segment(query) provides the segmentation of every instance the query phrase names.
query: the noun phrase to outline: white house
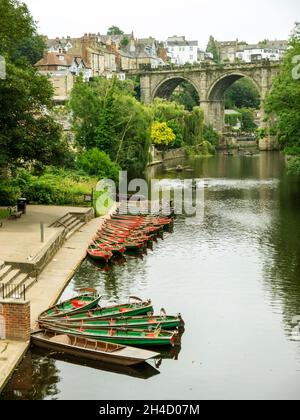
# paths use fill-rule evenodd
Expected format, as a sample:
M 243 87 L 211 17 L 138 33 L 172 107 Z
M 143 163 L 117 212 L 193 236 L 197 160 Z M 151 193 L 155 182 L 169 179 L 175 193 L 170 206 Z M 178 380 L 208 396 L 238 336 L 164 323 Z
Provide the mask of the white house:
M 254 61 L 258 61 L 266 59 L 266 60 L 275 61 L 280 61 L 282 58 L 285 52 L 285 50 L 275 49 L 261 48 L 257 46 L 252 46 L 254 47 L 248 46 L 245 50 L 241 51 L 239 51 L 236 55 L 237 58 L 245 62 L 250 63 Z
M 187 41 L 184 36 L 172 36 L 174 37 L 169 37 L 165 43 L 165 48 L 167 49 L 169 57 L 172 63 L 178 65 L 183 65 L 187 63 L 192 64 L 198 62 L 198 41 Z

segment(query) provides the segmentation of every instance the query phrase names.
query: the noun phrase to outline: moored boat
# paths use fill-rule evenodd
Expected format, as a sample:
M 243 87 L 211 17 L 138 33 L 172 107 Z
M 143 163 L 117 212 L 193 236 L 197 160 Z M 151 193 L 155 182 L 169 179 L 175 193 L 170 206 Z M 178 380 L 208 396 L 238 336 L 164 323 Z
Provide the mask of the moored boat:
M 87 252 L 89 257 L 95 260 L 95 261 L 107 263 L 109 261 L 110 261 L 113 256 L 113 253 L 110 251 L 106 250 L 102 250 L 94 246 L 90 245 L 88 248 Z
M 101 296 L 97 295 L 94 293 L 86 293 L 79 296 L 65 301 L 58 304 L 50 308 L 41 314 L 39 318 L 59 317 L 67 315 L 72 315 L 83 311 L 87 311 L 91 310 L 96 307 L 101 299 Z
M 67 334 L 62 335 L 48 330 L 44 330 L 33 333 L 31 336 L 32 343 L 36 346 L 40 348 L 51 350 L 55 352 L 62 352 L 71 355 L 78 356 L 82 358 L 126 366 L 132 366 L 144 363 L 146 361 L 158 357 L 160 353 L 128 347 L 121 345 L 107 342 L 103 342 L 83 337 L 78 337 L 77 335 Z
M 97 329 L 97 330 L 89 328 L 67 328 L 61 325 L 56 325 L 51 323 L 51 320 L 47 321 L 40 321 L 41 329 L 49 330 L 62 335 L 76 335 L 80 337 L 88 338 L 93 340 L 106 341 L 112 343 L 120 344 L 128 346 L 146 346 L 150 347 L 157 346 L 174 346 L 178 335 L 178 331 L 162 331 L 160 328 L 154 331 L 129 329 Z
M 95 330 L 100 329 L 123 328 L 149 330 L 154 330 L 160 327 L 164 330 L 184 328 L 184 323 L 180 315 L 177 316 L 150 316 L 131 317 L 109 318 L 104 318 L 97 320 L 83 320 L 79 321 L 75 319 L 65 319 L 65 318 L 53 321 L 51 319 L 51 324 L 68 328 L 86 328 Z
M 68 320 L 66 321 L 73 320 L 96 320 L 104 318 L 111 317 L 116 318 L 124 316 L 128 317 L 137 316 L 148 314 L 153 314 L 153 308 L 151 300 L 143 301 L 141 299 L 134 297 L 129 298 L 135 302 L 130 303 L 105 307 L 102 308 L 100 307 L 93 310 L 86 310 L 72 314 L 63 314 L 59 317 Z M 59 314 L 55 317 L 58 318 Z M 43 316 L 39 317 L 43 319 Z

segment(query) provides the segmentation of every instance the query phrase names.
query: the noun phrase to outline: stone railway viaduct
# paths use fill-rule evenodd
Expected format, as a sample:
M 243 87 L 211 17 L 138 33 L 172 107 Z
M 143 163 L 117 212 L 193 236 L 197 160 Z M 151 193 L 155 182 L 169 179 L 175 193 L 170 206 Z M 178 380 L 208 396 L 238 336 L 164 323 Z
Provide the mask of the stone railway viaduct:
M 212 125 L 219 133 L 223 133 L 225 121 L 224 115 L 225 107 L 225 92 L 233 83 L 241 78 L 245 77 L 251 80 L 259 91 L 262 105 L 266 97 L 267 93 L 271 90 L 274 77 L 278 75 L 280 68 L 280 63 L 267 61 L 253 63 L 238 63 L 217 65 L 205 64 L 195 67 L 162 68 L 149 70 L 141 70 L 130 72 L 139 76 L 141 84 L 141 98 L 144 103 L 149 104 L 157 97 L 168 99 L 176 88 L 184 81 L 186 81 L 193 85 L 199 96 L 200 100 L 200 106 L 204 110 L 205 122 Z M 263 126 L 264 112 L 261 108 L 261 125 Z

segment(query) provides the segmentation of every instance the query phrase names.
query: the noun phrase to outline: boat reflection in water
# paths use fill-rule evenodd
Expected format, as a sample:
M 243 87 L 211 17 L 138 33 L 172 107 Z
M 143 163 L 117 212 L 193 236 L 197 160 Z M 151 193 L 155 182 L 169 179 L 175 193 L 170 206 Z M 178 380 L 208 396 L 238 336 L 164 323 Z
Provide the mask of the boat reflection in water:
M 62 353 L 50 352 L 34 347 L 34 353 L 35 353 L 53 360 L 67 363 L 78 366 L 87 367 L 96 370 L 124 375 L 140 379 L 146 380 L 160 374 L 160 371 L 155 368 L 149 363 L 145 363 L 135 366 L 128 367 L 119 365 L 89 360 L 81 359 L 81 360 L 77 357 L 69 355 Z

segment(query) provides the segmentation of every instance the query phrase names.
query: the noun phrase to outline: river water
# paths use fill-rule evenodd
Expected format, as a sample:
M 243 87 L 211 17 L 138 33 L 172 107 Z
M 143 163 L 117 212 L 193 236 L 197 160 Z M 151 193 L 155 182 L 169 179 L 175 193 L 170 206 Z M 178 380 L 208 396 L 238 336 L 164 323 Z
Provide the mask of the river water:
M 198 159 L 188 163 L 195 171 L 179 174 L 180 178 L 205 178 L 205 220 L 198 226 L 188 224 L 183 216 L 176 219 L 173 233 L 167 233 L 143 259 L 129 258 L 125 265 L 116 265 L 106 272 L 87 262 L 83 264 L 64 293 L 64 297 L 70 296 L 78 286 L 94 286 L 110 300 L 126 300 L 127 296 L 134 295 L 152 299 L 157 313 L 163 307 L 171 314 L 181 313 L 186 323 L 181 348 L 163 352 L 163 361 L 156 366 L 152 363 L 147 369 L 125 369 L 117 371 L 106 366 L 96 365 L 83 366 L 76 361 L 34 351 L 30 352 L 2 395 L 1 399 L 146 399 L 300 399 L 300 341 L 293 341 L 291 318 L 300 314 L 300 179 L 286 177 L 284 157 L 277 153 L 263 153 L 253 157 L 219 155 L 209 159 Z M 176 173 L 161 174 L 159 169 L 152 169 L 152 176 L 166 177 L 171 185 L 178 183 Z

